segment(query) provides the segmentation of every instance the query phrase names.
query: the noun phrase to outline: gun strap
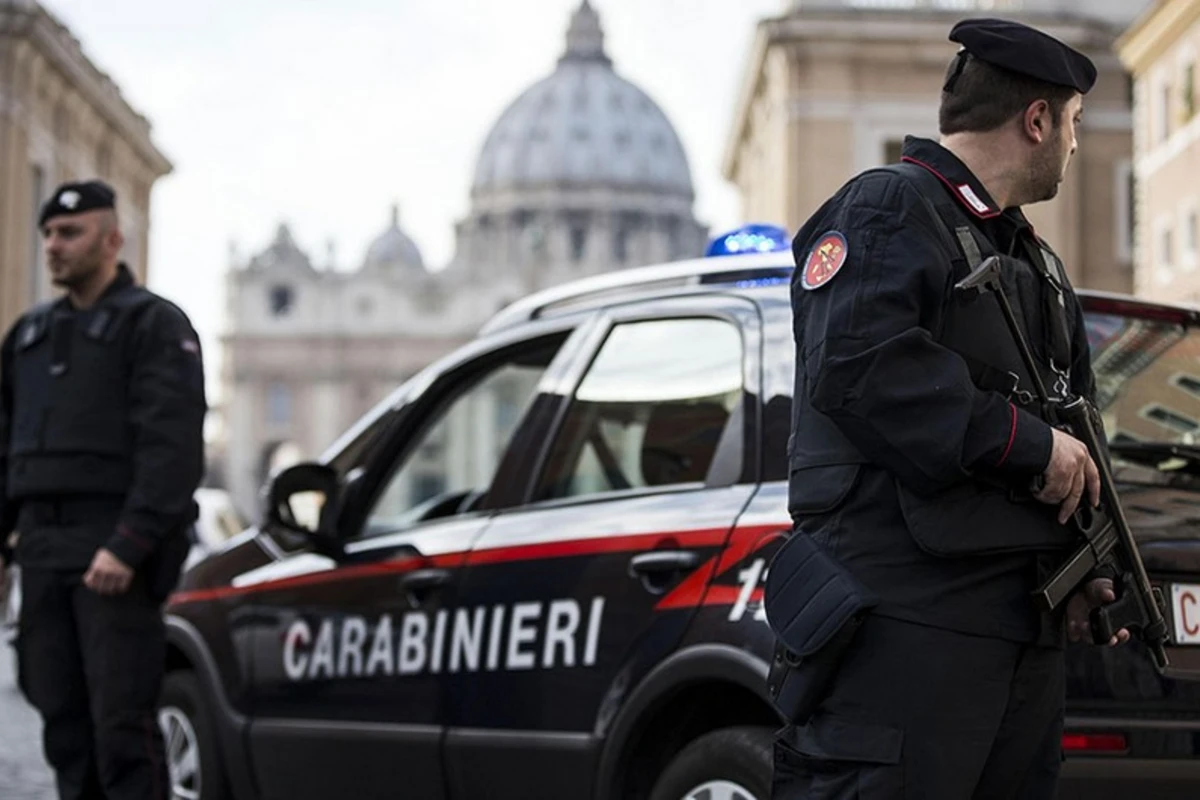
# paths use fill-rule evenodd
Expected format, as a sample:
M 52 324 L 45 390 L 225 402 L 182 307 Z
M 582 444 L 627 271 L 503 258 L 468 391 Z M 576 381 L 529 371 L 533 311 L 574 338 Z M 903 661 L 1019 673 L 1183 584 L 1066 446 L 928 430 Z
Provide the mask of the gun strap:
M 1049 290 L 1044 293 L 1045 322 L 1051 346 L 1051 366 L 1057 378 L 1053 390 L 1057 391 L 1059 399 L 1065 399 L 1070 392 L 1071 343 L 1072 339 L 1066 304 L 1066 293 L 1069 283 L 1061 260 L 1038 238 L 1036 252 L 1031 254 L 1035 264 L 1039 265 L 1042 276 Z
M 1049 364 L 1056 378 L 1054 385 L 1048 388 L 1062 399 L 1069 395 L 1072 340 L 1066 305 L 1066 288 L 1069 282 L 1060 259 L 1030 230 L 1036 245 L 1027 248 L 1030 262 L 1044 281 L 1043 302 L 1045 331 L 1050 343 Z M 889 165 L 883 169 L 903 175 L 915 184 L 921 200 L 936 222 L 943 242 L 951 252 L 958 251 L 966 265 L 968 274 L 982 263 L 983 255 L 973 228 L 964 218 L 958 206 L 947 198 L 944 202 L 936 202 L 929 196 L 945 198 L 944 188 L 925 168 L 909 163 Z M 984 388 L 994 388 L 991 384 L 1005 382 L 999 377 Z
M 967 261 L 969 269 L 972 271 L 982 263 L 983 259 L 977 242 L 968 225 L 962 225 L 955 228 L 955 233 L 963 253 Z

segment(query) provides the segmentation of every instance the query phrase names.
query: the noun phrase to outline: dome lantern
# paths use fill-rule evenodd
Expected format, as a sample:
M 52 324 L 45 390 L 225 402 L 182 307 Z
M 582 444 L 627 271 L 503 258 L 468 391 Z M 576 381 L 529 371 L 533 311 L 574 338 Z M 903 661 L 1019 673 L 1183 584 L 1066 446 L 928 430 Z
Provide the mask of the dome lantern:
M 568 30 L 566 51 L 560 60 L 596 61 L 610 65 L 611 61 L 604 51 L 604 37 L 598 14 L 588 1 L 584 0 L 579 9 L 574 13 Z

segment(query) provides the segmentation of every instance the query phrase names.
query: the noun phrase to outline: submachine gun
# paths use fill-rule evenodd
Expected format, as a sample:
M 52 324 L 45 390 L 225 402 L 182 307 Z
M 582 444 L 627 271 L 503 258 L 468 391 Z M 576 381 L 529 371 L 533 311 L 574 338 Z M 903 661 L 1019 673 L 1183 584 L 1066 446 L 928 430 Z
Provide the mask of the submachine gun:
M 1041 611 L 1051 611 L 1065 601 L 1098 566 L 1114 574 L 1115 602 L 1091 610 L 1089 623 L 1093 642 L 1104 645 L 1123 627 L 1144 642 L 1160 672 L 1169 664 L 1165 649 L 1168 634 L 1161 591 L 1152 586 L 1119 499 L 1103 443 L 1102 424 L 1097 410 L 1086 398 L 1073 395 L 1068 385 L 1061 400 L 1051 400 L 1000 280 L 1001 260 L 994 256 L 983 261 L 969 276 L 956 284 L 956 290 L 969 297 L 988 292 L 995 297 L 1031 380 L 1047 421 L 1054 426 L 1071 434 L 1086 446 L 1100 476 L 1100 506 L 1094 509 L 1082 500 L 1071 521 L 1083 541 L 1075 551 L 1035 593 L 1035 601 Z

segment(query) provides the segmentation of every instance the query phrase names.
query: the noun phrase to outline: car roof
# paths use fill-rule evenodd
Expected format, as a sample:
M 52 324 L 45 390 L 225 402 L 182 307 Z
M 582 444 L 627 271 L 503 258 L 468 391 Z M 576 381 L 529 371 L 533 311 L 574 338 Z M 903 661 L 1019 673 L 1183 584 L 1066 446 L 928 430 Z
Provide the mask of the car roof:
M 687 294 L 720 292 L 749 299 L 778 321 L 781 313 L 790 313 L 789 287 L 794 265 L 790 251 L 698 258 L 610 272 L 562 284 L 527 296 L 505 307 L 486 322 L 473 340 L 474 344 L 512 333 L 534 322 L 567 317 L 617 303 L 682 296 Z M 1149 301 L 1122 294 L 1091 290 L 1076 291 L 1086 312 L 1117 314 L 1200 327 L 1200 308 Z M 334 457 L 387 411 L 394 409 L 406 388 L 426 374 L 425 370 L 389 394 L 330 445 L 321 458 L 323 462 Z M 427 367 L 427 371 L 437 370 L 438 361 Z
M 667 297 L 714 287 L 735 291 L 775 285 L 785 288 L 794 268 L 790 252 L 775 251 L 763 253 L 700 258 L 608 272 L 559 285 L 530 295 L 507 306 L 491 318 L 480 330 L 480 336 L 487 336 L 534 320 L 603 305 L 648 297 Z
M 1112 314 L 1193 326 L 1200 325 L 1200 308 L 1189 304 L 1164 303 L 1135 297 L 1125 294 L 1095 290 L 1080 289 L 1076 293 L 1085 311 Z
M 483 337 L 513 328 L 529 322 L 620 302 L 677 296 L 703 291 L 719 290 L 758 301 L 786 297 L 794 264 L 790 250 L 699 258 L 613 271 L 569 282 L 534 293 L 505 307 L 484 324 L 478 335 Z M 1096 313 L 1109 313 L 1188 325 L 1200 325 L 1200 308 L 1190 305 L 1152 301 L 1120 293 L 1082 289 L 1076 291 L 1084 310 Z

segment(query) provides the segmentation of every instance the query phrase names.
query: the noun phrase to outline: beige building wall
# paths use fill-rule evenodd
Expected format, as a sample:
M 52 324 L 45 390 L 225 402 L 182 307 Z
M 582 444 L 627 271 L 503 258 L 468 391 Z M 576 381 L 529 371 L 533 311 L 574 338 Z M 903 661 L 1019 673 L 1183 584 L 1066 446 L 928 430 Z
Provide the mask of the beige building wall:
M 1138 190 L 1139 215 L 1136 236 L 1135 278 L 1139 295 L 1162 300 L 1200 302 L 1200 141 L 1200 123 L 1196 82 L 1197 61 L 1200 57 L 1200 0 L 1163 0 L 1157 3 L 1122 36 L 1117 45 L 1121 58 L 1134 77 L 1135 132 L 1134 167 Z
M 938 106 L 946 69 L 957 48 L 946 36 L 961 15 L 928 8 L 899 11 L 800 6 L 785 16 L 760 23 L 724 159 L 723 175 L 738 187 L 746 221 L 773 222 L 794 231 L 847 180 L 863 170 L 895 160 L 906 133 L 936 139 Z M 1127 77 L 1111 48 L 1117 31 L 1106 23 L 1064 15 L 1026 15 L 1022 18 L 1091 55 L 1101 73 L 1096 88 L 1088 95 L 1077 157 L 1056 200 L 1027 209 L 1037 231 L 1059 251 L 1078 286 L 1124 292 L 1132 290 L 1132 204 L 1128 195 L 1132 124 Z
M 149 122 L 128 105 L 111 79 L 93 65 L 70 32 L 32 0 L 0 0 L 0 329 L 6 330 L 25 308 L 54 294 L 45 273 L 36 221 L 38 207 L 61 181 L 98 177 L 112 184 L 118 195 L 118 211 L 127 242 L 123 257 L 144 281 L 147 276 L 150 198 L 153 183 L 171 170 L 171 165 L 151 142 Z

